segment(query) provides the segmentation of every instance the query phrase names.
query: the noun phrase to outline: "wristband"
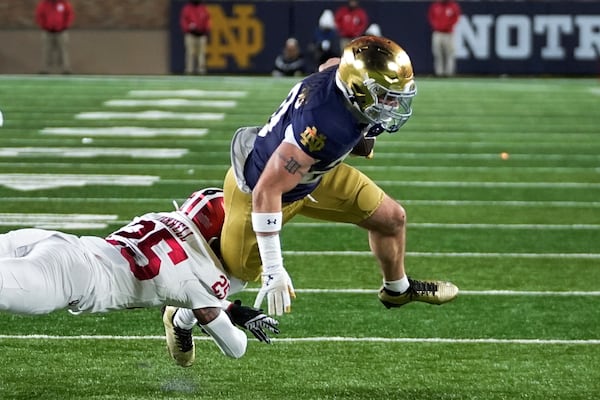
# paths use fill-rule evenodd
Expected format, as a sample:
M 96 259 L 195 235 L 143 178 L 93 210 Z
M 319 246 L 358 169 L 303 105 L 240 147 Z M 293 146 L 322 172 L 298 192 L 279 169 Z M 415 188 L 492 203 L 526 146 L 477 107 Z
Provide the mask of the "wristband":
M 282 212 L 268 213 L 252 212 L 251 216 L 252 218 L 252 224 L 254 232 L 265 233 L 272 233 L 281 231 L 282 221 Z

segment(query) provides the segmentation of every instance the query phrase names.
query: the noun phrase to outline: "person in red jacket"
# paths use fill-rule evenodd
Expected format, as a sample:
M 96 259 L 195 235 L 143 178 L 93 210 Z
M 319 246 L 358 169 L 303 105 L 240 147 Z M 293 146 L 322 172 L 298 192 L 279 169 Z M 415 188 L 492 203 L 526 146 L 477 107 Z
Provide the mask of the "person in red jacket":
M 340 54 L 346 46 L 351 40 L 364 34 L 369 22 L 369 17 L 365 10 L 359 6 L 358 0 L 349 0 L 347 5 L 340 6 L 335 13 L 335 22 L 340 40 Z
M 68 0 L 41 0 L 36 7 L 35 16 L 36 22 L 43 31 L 43 64 L 42 73 L 49 73 L 56 59 L 58 68 L 64 73 L 70 73 L 71 69 L 68 50 L 67 48 L 68 38 L 67 30 L 71 27 L 74 19 L 74 14 L 72 6 Z
M 439 0 L 432 3 L 428 10 L 428 20 L 432 30 L 432 50 L 434 61 L 434 72 L 436 76 L 454 76 L 456 67 L 454 35 L 454 29 L 461 15 L 461 9 L 457 2 L 452 0 Z
M 203 0 L 191 0 L 181 9 L 180 20 L 180 25 L 184 34 L 185 56 L 185 74 L 192 74 L 197 73 L 202 74 L 206 74 L 206 56 L 207 36 L 210 31 L 211 25 L 210 15 L 206 6 Z

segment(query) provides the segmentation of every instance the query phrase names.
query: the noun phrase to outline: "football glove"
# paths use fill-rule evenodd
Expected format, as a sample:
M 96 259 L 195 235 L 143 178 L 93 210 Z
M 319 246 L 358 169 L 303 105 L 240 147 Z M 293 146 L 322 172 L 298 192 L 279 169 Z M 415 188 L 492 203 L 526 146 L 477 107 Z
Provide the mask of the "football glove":
M 374 156 L 375 137 L 362 137 L 361 139 L 350 152 L 350 155 L 357 156 L 361 156 L 370 159 Z
M 268 268 L 261 274 L 262 285 L 255 300 L 254 308 L 260 308 L 264 297 L 267 296 L 268 310 L 268 315 L 282 315 L 291 312 L 291 299 L 296 297 L 293 285 L 290 276 L 282 265 Z
M 233 323 L 251 332 L 259 341 L 269 344 L 272 341 L 265 330 L 275 334 L 279 334 L 278 321 L 264 314 L 262 310 L 246 306 L 242 306 L 242 302 L 240 300 L 236 300 L 230 304 L 226 311 Z

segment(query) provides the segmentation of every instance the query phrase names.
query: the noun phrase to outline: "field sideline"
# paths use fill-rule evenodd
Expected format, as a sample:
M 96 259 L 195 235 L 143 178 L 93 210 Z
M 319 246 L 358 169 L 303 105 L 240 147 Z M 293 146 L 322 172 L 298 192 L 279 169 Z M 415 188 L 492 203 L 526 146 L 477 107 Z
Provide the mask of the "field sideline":
M 0 399 L 375 399 L 550 399 L 589 400 L 600 397 L 600 113 L 600 81 L 595 79 L 511 78 L 419 79 L 413 118 L 397 134 L 379 136 L 373 160 L 351 158 L 346 161 L 365 172 L 408 210 L 407 271 L 416 278 L 449 279 L 462 289 L 456 301 L 440 307 L 414 303 L 397 310 L 385 310 L 375 296 L 382 279 L 370 254 L 364 230 L 297 217 L 282 232 L 285 262 L 298 293 L 292 313 L 281 318 L 282 332 L 270 347 L 250 339 L 247 356 L 239 360 L 226 359 L 208 339 L 197 332 L 197 363 L 189 369 L 178 368 L 167 358 L 159 309 L 131 310 L 74 316 L 64 311 L 36 317 L 0 313 Z M 238 126 L 263 124 L 295 81 L 287 79 L 206 76 L 202 77 L 0 76 L 0 106 L 5 122 L 0 131 L 0 233 L 31 225 L 83 235 L 106 235 L 139 214 L 172 209 L 198 187 L 220 186 L 229 164 L 229 139 Z M 239 298 L 251 304 L 259 286 L 253 282 Z

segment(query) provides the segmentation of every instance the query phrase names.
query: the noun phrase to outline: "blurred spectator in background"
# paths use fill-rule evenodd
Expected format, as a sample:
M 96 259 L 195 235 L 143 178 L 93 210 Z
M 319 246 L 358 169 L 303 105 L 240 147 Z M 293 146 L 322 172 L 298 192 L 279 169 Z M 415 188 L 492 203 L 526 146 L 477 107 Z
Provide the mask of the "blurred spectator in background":
M 302 76 L 305 72 L 305 62 L 298 40 L 294 38 L 288 38 L 282 51 L 275 59 L 274 68 L 272 72 L 272 76 L 280 77 L 283 76 Z
M 67 30 L 71 27 L 74 19 L 74 14 L 72 6 L 69 1 L 63 0 L 41 0 L 38 4 L 35 11 L 35 17 L 37 25 L 43 30 L 42 47 L 42 68 L 41 73 L 50 73 L 54 64 L 63 73 L 67 74 L 71 72 L 71 68 L 68 50 L 68 34 Z
M 431 44 L 434 61 L 434 72 L 436 76 L 454 76 L 456 69 L 455 49 L 454 36 L 454 29 L 458 21 L 461 14 L 461 10 L 457 2 L 452 0 L 437 0 L 432 3 L 428 10 L 428 20 L 433 32 Z
M 359 36 L 363 35 L 369 23 L 369 19 L 365 10 L 359 6 L 358 0 L 349 0 L 347 4 L 339 7 L 335 13 L 335 21 L 338 33 L 340 37 L 340 53 L 342 52 L 344 47 L 353 39 Z
M 382 32 L 380 27 L 378 24 L 374 23 L 370 25 L 365 32 L 365 35 L 368 35 L 380 37 L 382 36 Z
M 313 41 L 309 47 L 309 52 L 312 54 L 313 70 L 317 70 L 318 66 L 322 64 L 330 58 L 340 56 L 340 52 L 339 37 L 336 29 L 333 11 L 329 9 L 325 9 L 322 13 L 319 19 L 318 26 L 314 34 Z
M 210 31 L 211 25 L 210 15 L 206 6 L 203 0 L 191 0 L 181 9 L 180 20 L 180 25 L 184 34 L 185 56 L 185 74 L 206 74 L 206 58 L 207 36 Z

